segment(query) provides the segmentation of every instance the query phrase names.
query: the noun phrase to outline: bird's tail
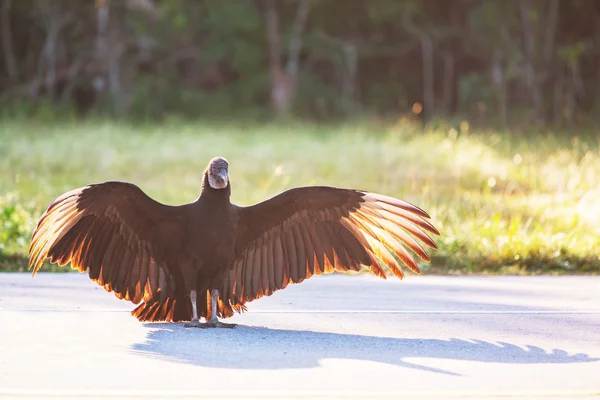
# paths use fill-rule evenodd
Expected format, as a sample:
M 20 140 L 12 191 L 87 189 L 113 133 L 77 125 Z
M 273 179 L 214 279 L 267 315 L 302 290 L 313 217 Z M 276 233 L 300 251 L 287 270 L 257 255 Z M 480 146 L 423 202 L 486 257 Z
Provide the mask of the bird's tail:
M 149 301 L 142 303 L 130 313 L 142 322 L 167 322 L 192 321 L 192 309 L 189 297 L 184 296 L 168 297 L 161 299 L 159 293 Z M 220 297 L 218 301 L 217 314 L 219 318 L 228 318 L 234 315 L 234 311 L 240 313 L 247 310 L 246 306 L 240 303 L 232 304 L 229 301 L 225 302 Z M 211 304 L 212 300 L 209 291 L 203 291 L 197 295 L 197 309 L 199 317 L 209 319 L 211 318 Z
M 159 298 L 161 297 L 158 293 L 147 302 L 143 302 L 130 313 L 142 322 L 167 322 L 190 321 L 192 318 L 192 309 L 190 301 L 183 296 Z

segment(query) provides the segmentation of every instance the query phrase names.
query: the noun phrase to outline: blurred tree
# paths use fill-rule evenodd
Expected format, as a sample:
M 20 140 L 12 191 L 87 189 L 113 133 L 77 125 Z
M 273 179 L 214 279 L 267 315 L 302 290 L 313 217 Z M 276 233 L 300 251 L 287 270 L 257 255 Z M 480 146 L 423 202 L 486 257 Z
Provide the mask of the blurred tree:
M 287 114 L 291 107 L 295 92 L 299 67 L 299 58 L 302 45 L 303 33 L 308 16 L 310 7 L 310 0 L 299 0 L 296 16 L 290 34 L 288 55 L 285 70 L 282 65 L 282 44 L 278 10 L 275 0 L 265 0 L 265 4 L 266 24 L 269 60 L 269 69 L 271 80 L 271 99 L 274 110 L 279 114 Z
M 411 112 L 412 104 L 421 103 L 425 121 L 436 117 L 469 116 L 486 123 L 522 121 L 573 123 L 600 112 L 600 2 L 593 0 L 344 0 L 261 0 L 226 2 L 198 0 L 0 0 L 0 103 L 3 115 L 90 114 L 158 118 L 172 113 L 184 116 L 215 115 L 292 115 L 319 118 L 365 114 L 399 115 Z

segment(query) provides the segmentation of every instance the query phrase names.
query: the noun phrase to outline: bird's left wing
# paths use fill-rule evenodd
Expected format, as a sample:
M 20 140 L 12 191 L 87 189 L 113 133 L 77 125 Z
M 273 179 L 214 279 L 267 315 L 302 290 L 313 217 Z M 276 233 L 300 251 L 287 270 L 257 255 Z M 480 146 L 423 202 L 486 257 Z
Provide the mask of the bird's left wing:
M 400 278 L 404 277 L 398 260 L 418 274 L 418 266 L 406 246 L 422 259 L 429 261 L 428 255 L 416 238 L 429 247 L 436 248 L 436 244 L 426 233 L 440 234 L 428 220 L 430 216 L 418 207 L 398 199 L 362 191 L 329 187 L 303 187 L 289 190 L 261 203 L 248 207 L 239 207 L 236 231 L 236 260 L 225 280 L 221 293 L 224 298 L 234 303 L 251 301 L 284 288 L 290 283 L 298 283 L 312 276 L 337 271 L 358 271 L 364 266 L 376 275 L 385 279 L 385 266 Z
M 167 206 L 150 198 L 137 186 L 123 182 L 105 182 L 73 190 L 64 194 L 52 202 L 39 221 L 33 235 L 29 251 L 30 261 L 29 265 L 35 275 L 46 258 L 60 265 L 71 263 L 71 267 L 82 272 L 87 270 L 90 278 L 118 297 L 138 303 L 142 300 L 149 301 L 158 293 L 163 297 L 175 288 L 170 270 L 174 265 L 172 253 L 176 251 L 180 239 L 182 222 L 186 219 L 181 207 Z

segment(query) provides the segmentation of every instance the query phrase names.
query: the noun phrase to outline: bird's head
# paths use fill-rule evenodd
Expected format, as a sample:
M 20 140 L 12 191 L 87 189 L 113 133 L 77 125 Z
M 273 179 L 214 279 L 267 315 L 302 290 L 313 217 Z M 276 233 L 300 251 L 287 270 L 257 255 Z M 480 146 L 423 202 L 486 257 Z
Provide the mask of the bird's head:
M 226 188 L 229 184 L 228 168 L 228 164 L 227 160 L 221 157 L 214 157 L 209 163 L 207 167 L 206 172 L 208 180 L 210 187 L 214 189 L 222 189 Z

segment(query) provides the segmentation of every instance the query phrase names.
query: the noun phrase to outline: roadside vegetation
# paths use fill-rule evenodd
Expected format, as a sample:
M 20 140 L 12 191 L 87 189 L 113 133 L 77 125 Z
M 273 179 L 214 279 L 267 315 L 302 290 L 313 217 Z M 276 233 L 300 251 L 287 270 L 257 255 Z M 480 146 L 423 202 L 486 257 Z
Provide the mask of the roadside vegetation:
M 65 191 L 90 183 L 108 180 L 122 180 L 137 184 L 149 195 L 161 202 L 175 204 L 193 201 L 199 192 L 202 171 L 210 158 L 219 155 L 229 158 L 233 189 L 232 201 L 243 206 L 258 202 L 289 188 L 304 185 L 327 185 L 359 188 L 405 199 L 427 210 L 442 234 L 437 240 L 440 249 L 433 253 L 432 263 L 422 265 L 425 273 L 501 273 L 520 274 L 543 273 L 597 273 L 600 269 L 600 164 L 599 143 L 593 132 L 509 131 L 480 131 L 469 127 L 468 123 L 431 123 L 427 129 L 412 121 L 347 123 L 342 125 L 209 123 L 173 120 L 158 124 L 136 125 L 105 121 L 50 124 L 4 120 L 0 129 L 0 270 L 21 271 L 26 269 L 29 240 L 38 218 L 51 201 Z

